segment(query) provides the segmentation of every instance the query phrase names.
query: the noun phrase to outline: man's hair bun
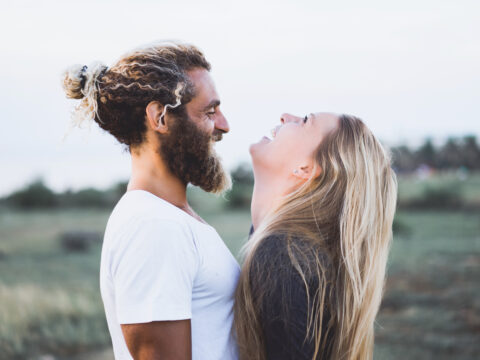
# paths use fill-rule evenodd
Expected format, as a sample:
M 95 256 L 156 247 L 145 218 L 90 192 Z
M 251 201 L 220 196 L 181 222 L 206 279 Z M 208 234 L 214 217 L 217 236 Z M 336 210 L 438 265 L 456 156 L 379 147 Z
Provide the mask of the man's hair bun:
M 74 122 L 79 125 L 86 120 L 94 120 L 97 115 L 97 110 L 98 106 L 97 102 L 99 78 L 104 74 L 107 69 L 107 66 L 101 63 L 97 62 L 88 67 L 85 65 L 73 65 L 64 72 L 63 77 L 63 88 L 67 97 L 71 99 L 82 99 L 82 101 L 76 108 L 73 114 L 72 114 Z
M 87 69 L 88 69 L 86 65 L 77 65 L 72 66 L 65 71 L 63 75 L 63 87 L 66 94 L 67 98 L 74 99 L 81 99 L 85 96 L 82 92 L 84 86 L 86 82 L 86 77 L 85 73 Z
M 107 66 L 100 63 L 96 63 L 91 66 L 77 64 L 72 66 L 65 71 L 63 75 L 63 87 L 67 97 L 71 99 L 81 99 L 90 94 L 92 90 L 94 90 L 97 80 L 101 73 L 107 69 Z

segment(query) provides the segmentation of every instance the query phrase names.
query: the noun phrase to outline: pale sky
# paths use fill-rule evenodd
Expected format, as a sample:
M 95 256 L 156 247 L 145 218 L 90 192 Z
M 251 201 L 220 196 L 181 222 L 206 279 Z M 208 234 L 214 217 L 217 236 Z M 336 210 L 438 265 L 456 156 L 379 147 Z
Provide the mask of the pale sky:
M 405 142 L 416 144 L 428 135 L 440 140 L 450 135 L 480 134 L 480 2 L 476 1 L 299 1 L 147 1 L 2 1 L 0 14 L 1 48 L 0 65 L 0 98 L 1 120 L 0 145 L 0 196 L 9 193 L 41 175 L 55 190 L 93 186 L 102 188 L 129 177 L 130 158 L 109 134 L 101 132 L 95 124 L 89 129 L 73 129 L 64 142 L 63 136 L 67 130 L 74 101 L 66 99 L 60 85 L 61 71 L 74 63 L 87 64 L 98 60 L 110 65 L 128 50 L 157 40 L 174 39 L 195 44 L 202 49 L 213 67 L 212 74 L 222 101 L 222 110 L 230 123 L 231 131 L 217 147 L 217 151 L 230 168 L 241 161 L 249 161 L 248 147 L 277 124 L 283 111 L 301 115 L 322 110 L 360 116 L 379 138 L 392 145 Z

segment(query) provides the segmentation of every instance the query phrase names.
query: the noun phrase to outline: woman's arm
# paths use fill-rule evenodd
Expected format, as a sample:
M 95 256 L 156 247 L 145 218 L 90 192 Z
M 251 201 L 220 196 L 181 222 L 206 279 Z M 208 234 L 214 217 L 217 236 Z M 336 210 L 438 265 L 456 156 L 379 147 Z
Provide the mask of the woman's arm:
M 314 353 L 314 343 L 306 339 L 307 335 L 307 319 L 309 310 L 306 291 L 304 284 L 299 275 L 290 274 L 291 276 L 281 279 L 282 283 L 281 286 L 276 286 L 274 290 L 264 300 L 264 331 L 267 360 L 281 360 L 285 359 L 311 360 Z
M 261 320 L 265 342 L 266 356 L 268 360 L 304 360 L 311 360 L 314 353 L 314 341 L 306 340 L 308 312 L 313 310 L 308 301 L 305 285 L 301 277 L 291 264 L 284 240 L 277 238 L 267 238 L 260 245 L 255 256 L 255 264 L 251 269 L 257 274 L 252 274 L 254 281 L 258 281 L 256 289 L 262 292 L 261 301 Z

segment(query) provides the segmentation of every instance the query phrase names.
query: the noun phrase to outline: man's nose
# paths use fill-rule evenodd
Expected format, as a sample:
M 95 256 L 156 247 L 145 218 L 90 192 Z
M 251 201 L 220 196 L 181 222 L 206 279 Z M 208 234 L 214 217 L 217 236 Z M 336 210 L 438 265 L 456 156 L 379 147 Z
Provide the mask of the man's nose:
M 229 124 L 228 123 L 225 117 L 221 112 L 216 118 L 215 121 L 215 129 L 219 130 L 224 133 L 228 133 L 230 130 Z
M 301 120 L 301 118 L 300 118 L 288 113 L 285 113 L 281 115 L 280 120 L 282 124 L 284 124 L 290 122 L 297 122 Z

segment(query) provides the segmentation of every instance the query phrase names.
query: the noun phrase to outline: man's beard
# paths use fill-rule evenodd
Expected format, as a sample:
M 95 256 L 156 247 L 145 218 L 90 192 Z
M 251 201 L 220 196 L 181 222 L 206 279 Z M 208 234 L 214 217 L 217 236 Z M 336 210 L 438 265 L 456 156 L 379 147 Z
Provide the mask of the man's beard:
M 190 183 L 197 186 L 208 192 L 217 193 L 223 193 L 231 187 L 231 180 L 229 175 L 224 169 L 220 159 L 217 155 L 213 147 L 216 140 L 221 139 L 221 134 L 210 135 L 200 130 L 183 109 L 169 125 L 169 134 L 159 134 L 160 140 L 160 145 L 159 152 L 171 173 L 181 180 L 186 185 Z

